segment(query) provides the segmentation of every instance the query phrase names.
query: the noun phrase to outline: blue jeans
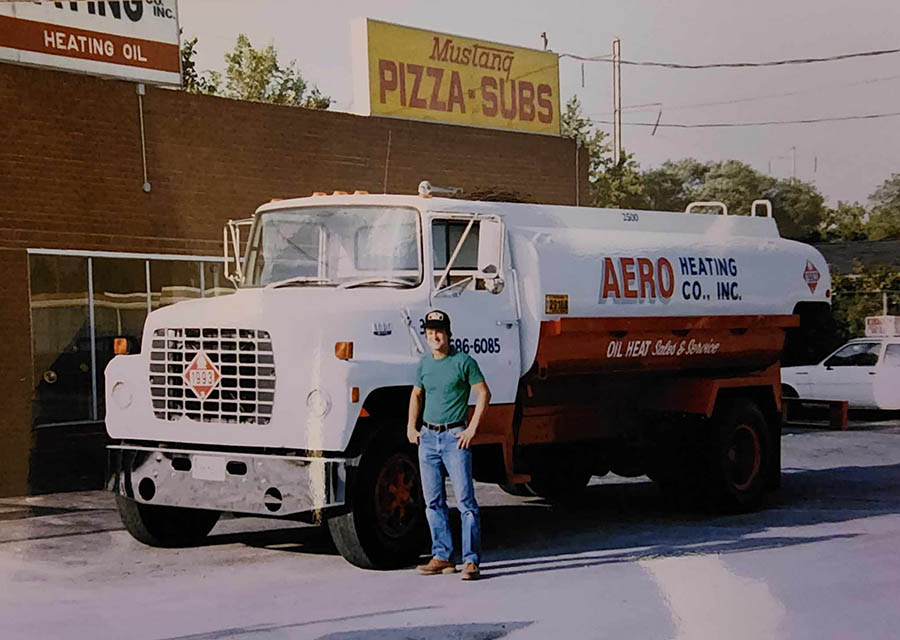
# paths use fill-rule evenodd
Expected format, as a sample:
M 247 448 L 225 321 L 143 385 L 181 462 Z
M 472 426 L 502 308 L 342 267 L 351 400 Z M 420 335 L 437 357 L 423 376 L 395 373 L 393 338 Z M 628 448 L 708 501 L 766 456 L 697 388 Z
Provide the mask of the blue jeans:
M 424 427 L 421 432 L 418 451 L 424 498 L 426 506 L 426 515 L 432 538 L 432 555 L 440 560 L 449 561 L 453 550 L 446 491 L 443 472 L 445 468 L 452 483 L 462 522 L 462 562 L 480 563 L 480 517 L 475 495 L 472 471 L 472 449 L 459 449 L 456 435 L 464 431 L 463 426 L 448 431 L 437 432 Z

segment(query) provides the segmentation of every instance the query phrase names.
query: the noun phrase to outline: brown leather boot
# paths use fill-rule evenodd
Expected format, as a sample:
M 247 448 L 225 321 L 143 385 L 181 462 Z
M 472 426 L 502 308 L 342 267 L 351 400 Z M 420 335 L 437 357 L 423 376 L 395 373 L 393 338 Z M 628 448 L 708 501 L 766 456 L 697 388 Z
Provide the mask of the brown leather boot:
M 464 580 L 478 580 L 480 577 L 480 571 L 478 567 L 475 563 L 471 562 L 467 562 L 463 565 L 461 579 Z
M 418 566 L 417 570 L 420 574 L 427 575 L 450 574 L 457 572 L 456 565 L 452 562 L 441 560 L 433 556 L 427 564 Z

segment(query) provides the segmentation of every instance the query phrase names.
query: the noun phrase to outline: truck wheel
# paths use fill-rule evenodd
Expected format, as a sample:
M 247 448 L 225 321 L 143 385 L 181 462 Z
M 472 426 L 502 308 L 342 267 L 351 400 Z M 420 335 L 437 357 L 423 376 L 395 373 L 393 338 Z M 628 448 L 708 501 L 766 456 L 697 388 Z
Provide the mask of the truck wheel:
M 387 569 L 407 566 L 414 563 L 423 548 L 425 530 L 425 515 L 416 450 L 410 444 L 393 440 L 377 439 L 364 453 L 352 487 L 348 487 L 349 512 L 327 518 L 328 526 L 335 545 L 343 557 L 353 565 L 367 569 Z
M 708 454 L 709 483 L 708 487 L 713 506 L 726 511 L 748 511 L 759 507 L 772 461 L 769 447 L 768 428 L 764 416 L 756 404 L 740 397 L 731 403 L 716 417 L 710 435 Z
M 589 482 L 593 474 L 593 456 L 585 449 L 568 446 L 534 447 L 529 451 L 528 467 L 532 479 L 525 485 L 532 494 L 554 502 L 567 502 L 578 498 Z
M 116 503 L 121 520 L 127 530 L 136 540 L 150 546 L 171 548 L 193 546 L 203 541 L 212 529 L 220 517 L 220 512 L 215 511 L 156 505 L 143 504 L 121 495 L 116 495 Z
M 592 476 L 591 472 L 575 469 L 556 469 L 545 468 L 531 472 L 531 481 L 525 484 L 532 494 L 553 502 L 567 502 L 575 500 L 584 491 Z

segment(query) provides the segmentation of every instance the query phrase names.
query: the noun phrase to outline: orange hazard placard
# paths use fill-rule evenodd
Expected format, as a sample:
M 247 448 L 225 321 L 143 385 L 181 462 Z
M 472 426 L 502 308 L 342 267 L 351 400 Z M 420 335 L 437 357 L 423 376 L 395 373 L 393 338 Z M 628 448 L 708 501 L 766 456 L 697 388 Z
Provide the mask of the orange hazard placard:
M 184 371 L 183 376 L 188 386 L 200 400 L 205 400 L 218 384 L 221 378 L 221 374 L 209 358 L 203 351 L 199 351 L 191 362 Z

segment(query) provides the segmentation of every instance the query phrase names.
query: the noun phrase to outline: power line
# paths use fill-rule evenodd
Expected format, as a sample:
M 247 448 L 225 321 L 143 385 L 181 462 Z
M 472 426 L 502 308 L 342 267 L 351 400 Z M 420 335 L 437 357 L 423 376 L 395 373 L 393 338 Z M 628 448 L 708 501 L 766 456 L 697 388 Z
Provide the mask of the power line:
M 636 66 L 642 66 L 689 70 L 720 68 L 746 68 L 806 64 L 836 61 L 857 58 L 879 56 L 900 53 L 900 48 L 851 53 L 817 58 L 804 58 L 759 62 L 732 62 L 728 63 L 688 64 L 650 61 L 638 61 L 620 60 L 620 64 Z M 611 56 L 599 56 L 587 57 L 574 54 L 563 53 L 558 55 L 559 58 L 569 58 L 584 62 L 611 62 Z
M 737 123 L 700 123 L 696 124 L 678 123 L 632 122 L 623 122 L 622 125 L 667 128 L 725 128 L 748 127 L 780 125 L 803 124 L 843 121 L 877 119 L 895 117 L 900 116 L 900 112 L 874 114 L 806 119 L 779 121 L 768 121 Z M 613 121 L 592 119 L 595 124 L 613 124 Z
M 667 106 L 663 103 L 659 102 L 646 103 L 626 106 L 622 110 L 637 110 L 652 107 L 656 108 L 663 107 L 665 111 L 681 110 L 714 106 L 721 106 L 751 102 L 816 93 L 826 90 L 844 88 L 900 80 L 900 75 L 894 75 L 835 85 L 824 85 L 795 91 L 763 95 L 700 103 L 686 104 Z M 605 115 L 612 112 L 601 112 L 595 115 Z

